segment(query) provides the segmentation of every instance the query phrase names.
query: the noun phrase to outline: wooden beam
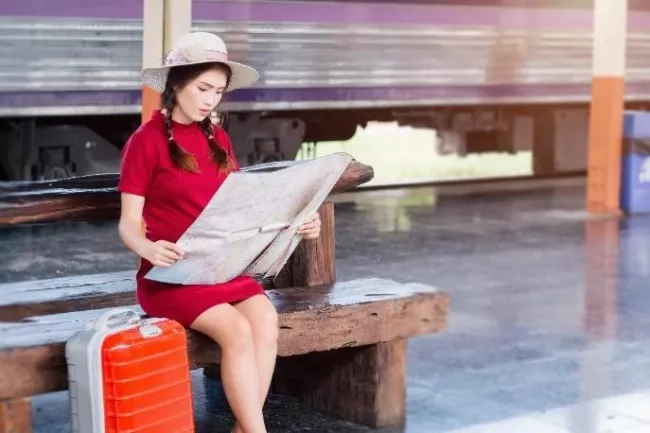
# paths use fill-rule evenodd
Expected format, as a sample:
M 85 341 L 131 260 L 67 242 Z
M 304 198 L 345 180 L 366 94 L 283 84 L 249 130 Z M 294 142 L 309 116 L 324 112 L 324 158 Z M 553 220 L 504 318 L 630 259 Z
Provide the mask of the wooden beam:
M 626 47 L 628 0 L 595 0 L 593 35 L 593 70 L 588 153 L 587 210 L 594 213 L 620 213 L 619 199 L 621 178 L 622 129 L 624 106 L 624 79 L 626 67 Z
M 117 188 L 119 174 L 114 173 L 48 181 L 18 182 L 0 182 L 0 226 L 53 222 L 81 221 L 119 218 L 120 206 L 120 198 Z M 374 175 L 372 167 L 353 161 L 333 188 L 331 194 L 347 191 L 371 180 Z M 248 172 L 272 171 L 302 163 L 298 161 L 286 161 L 279 163 L 262 164 L 243 168 L 242 171 Z
M 0 322 L 18 322 L 29 317 L 98 309 L 131 305 L 137 303 L 136 290 L 135 271 L 118 271 L 120 272 L 103 273 L 70 277 L 64 277 L 41 280 L 31 280 L 12 283 L 0 284 Z M 259 281 L 268 291 L 274 287 L 271 278 Z

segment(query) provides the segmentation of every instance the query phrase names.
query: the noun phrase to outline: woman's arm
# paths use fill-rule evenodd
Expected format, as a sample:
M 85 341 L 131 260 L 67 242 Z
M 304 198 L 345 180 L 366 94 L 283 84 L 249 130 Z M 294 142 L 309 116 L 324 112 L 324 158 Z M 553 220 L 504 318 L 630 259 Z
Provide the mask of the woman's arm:
M 143 218 L 143 209 L 150 185 L 155 175 L 158 163 L 157 144 L 157 136 L 152 135 L 151 131 L 146 129 L 138 131 L 131 136 L 123 149 L 118 190 L 121 194 L 121 211 L 118 232 L 123 243 L 132 251 L 140 257 L 147 260 L 155 266 L 169 266 L 183 255 L 180 249 L 173 243 L 161 240 L 153 242 L 147 238 Z
M 121 214 L 118 229 L 119 235 L 124 244 L 132 251 L 139 256 L 147 260 L 156 266 L 168 267 L 182 257 L 183 253 L 178 246 L 173 243 L 167 241 L 161 240 L 154 242 L 150 241 L 145 235 L 144 224 L 142 216 L 145 198 L 137 195 L 126 193 L 121 193 Z
M 139 256 L 143 257 L 147 248 L 147 244 L 151 242 L 145 237 L 144 225 L 142 215 L 144 204 L 144 197 L 127 193 L 121 193 L 121 213 L 118 228 L 119 235 L 124 244 L 132 251 Z

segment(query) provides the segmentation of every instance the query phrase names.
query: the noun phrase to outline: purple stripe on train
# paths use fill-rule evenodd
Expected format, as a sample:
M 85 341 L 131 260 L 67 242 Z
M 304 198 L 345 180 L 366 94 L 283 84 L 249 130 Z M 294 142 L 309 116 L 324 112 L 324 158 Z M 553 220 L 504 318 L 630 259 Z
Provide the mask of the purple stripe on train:
M 593 9 L 594 5 L 594 0 L 526 0 L 515 3 L 511 0 L 327 0 L 332 2 L 385 3 L 393 3 L 397 1 L 403 4 L 428 4 L 462 6 L 490 6 L 523 7 L 532 9 L 536 8 L 589 9 Z M 650 5 L 647 0 L 628 0 L 628 8 L 638 10 L 650 10 Z M 322 1 L 320 0 L 283 0 L 300 2 L 305 1 Z
M 375 3 L 360 3 L 280 1 L 258 2 L 223 0 L 193 0 L 193 20 L 298 22 L 305 23 L 326 23 L 352 25 L 359 24 L 476 26 L 504 26 L 520 28 L 546 27 L 551 28 L 577 28 L 592 30 L 593 12 L 588 9 L 581 10 L 571 9 L 540 9 L 481 7 L 466 6 L 462 7 L 427 5 Z M 647 30 L 650 26 L 650 13 L 631 12 L 629 18 L 629 28 L 633 30 Z
M 323 22 L 349 25 L 360 24 L 429 25 L 470 26 L 483 25 L 503 25 L 519 27 L 590 27 L 592 18 L 588 11 L 568 10 L 570 11 L 512 9 L 481 7 L 456 7 L 377 3 L 299 2 L 261 2 L 257 3 L 230 1 L 202 0 L 193 0 L 193 18 L 203 20 L 262 21 L 317 23 Z
M 193 0 L 193 16 L 195 20 L 300 22 L 305 23 L 325 23 L 355 25 L 381 24 L 406 25 L 438 25 L 461 26 L 488 25 L 524 28 L 534 27 L 591 29 L 593 13 L 588 9 L 526 9 L 468 6 L 457 7 L 434 5 L 387 3 L 273 1 L 273 2 L 219 0 Z M 61 0 L 55 1 L 33 0 L 1 0 L 0 5 L 0 15 L 103 18 L 138 19 L 142 17 L 143 0 Z M 650 29 L 650 13 L 631 12 L 629 19 L 630 30 Z
M 250 102 L 271 103 L 281 101 L 373 101 L 386 100 L 391 101 L 454 100 L 472 100 L 495 101 L 507 98 L 532 98 L 546 97 L 550 95 L 565 95 L 569 97 L 589 96 L 591 92 L 591 84 L 570 84 L 489 85 L 447 85 L 425 86 L 358 87 L 325 87 L 300 89 L 296 88 L 258 89 L 241 89 L 228 96 L 228 101 L 235 102 Z M 626 93 L 650 93 L 650 82 L 626 83 Z
M 0 0 L 0 17 L 7 16 L 50 17 L 62 18 L 66 17 L 75 18 L 99 18 L 122 19 L 142 19 L 143 15 L 143 0 Z
M 378 88 L 317 88 L 297 89 L 289 88 L 267 89 L 241 89 L 228 95 L 228 102 L 258 102 L 262 103 L 311 101 L 315 102 L 338 101 L 388 100 L 393 101 L 407 100 L 411 101 L 444 99 L 449 100 L 471 100 L 496 101 L 506 98 L 536 98 L 551 95 L 564 95 L 569 99 L 573 97 L 589 97 L 591 90 L 591 84 L 531 84 L 533 85 L 453 86 L 413 86 Z M 0 93 L 0 105 L 7 107 L 45 107 L 68 106 L 116 106 L 139 105 L 141 101 L 141 91 L 78 91 L 76 92 L 12 92 Z M 631 94 L 650 94 L 650 81 L 626 83 L 626 93 Z

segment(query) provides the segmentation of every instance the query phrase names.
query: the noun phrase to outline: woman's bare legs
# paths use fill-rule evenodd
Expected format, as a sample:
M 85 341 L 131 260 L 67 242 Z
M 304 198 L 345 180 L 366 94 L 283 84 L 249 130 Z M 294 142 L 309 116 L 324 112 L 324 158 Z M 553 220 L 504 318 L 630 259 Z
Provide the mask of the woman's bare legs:
M 190 327 L 210 337 L 220 346 L 222 355 L 221 364 L 221 378 L 227 399 L 243 433 L 267 433 L 260 403 L 260 385 L 252 328 L 247 318 L 230 304 L 223 304 L 212 307 L 201 314 Z
M 254 341 L 256 356 L 256 361 L 259 383 L 259 407 L 262 408 L 268 394 L 275 366 L 277 353 L 278 329 L 278 316 L 275 308 L 266 295 L 256 295 L 235 305 L 235 308 L 246 317 L 251 327 Z M 241 428 L 241 423 L 237 422 L 233 431 L 235 433 L 248 433 Z

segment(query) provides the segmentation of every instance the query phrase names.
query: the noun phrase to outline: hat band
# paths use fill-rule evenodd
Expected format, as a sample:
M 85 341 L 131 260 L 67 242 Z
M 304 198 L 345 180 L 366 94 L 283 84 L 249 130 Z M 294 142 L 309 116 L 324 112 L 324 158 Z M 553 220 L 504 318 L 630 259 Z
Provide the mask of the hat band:
M 221 51 L 207 49 L 203 49 L 198 52 L 194 50 L 192 52 L 184 53 L 183 51 L 177 50 L 172 51 L 166 58 L 165 66 L 179 66 L 184 64 L 204 62 L 222 62 L 228 60 L 227 54 Z

